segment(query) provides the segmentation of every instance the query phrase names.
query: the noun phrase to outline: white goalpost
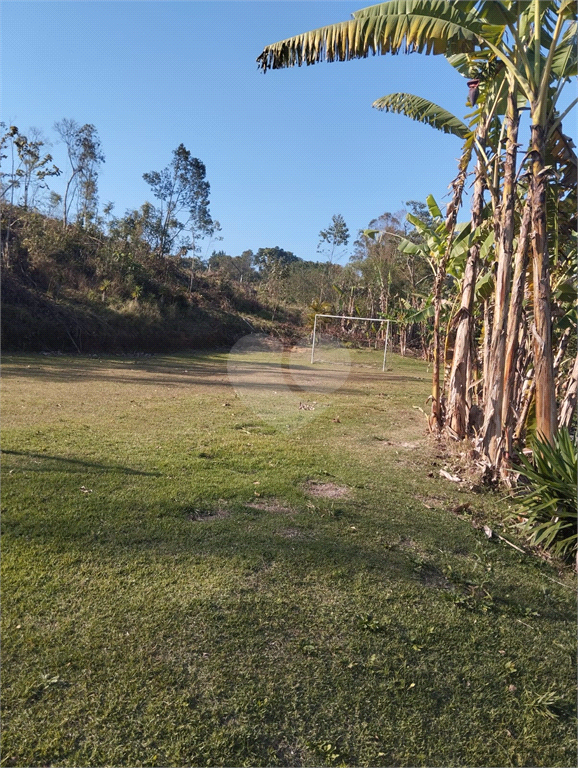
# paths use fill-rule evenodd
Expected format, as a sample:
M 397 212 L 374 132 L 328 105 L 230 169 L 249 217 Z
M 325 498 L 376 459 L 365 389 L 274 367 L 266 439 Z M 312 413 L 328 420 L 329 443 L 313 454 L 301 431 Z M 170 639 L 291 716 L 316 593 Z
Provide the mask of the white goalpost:
M 387 344 L 388 346 L 389 330 L 390 320 L 381 318 L 368 318 L 360 317 L 342 316 L 327 314 L 315 314 L 314 318 L 314 322 L 311 357 L 311 365 L 314 361 L 316 338 L 316 333 L 317 317 L 323 317 L 344 320 L 356 320 L 377 322 L 386 324 L 386 334 L 384 347 L 384 351 L 382 371 L 385 372 L 386 364 Z

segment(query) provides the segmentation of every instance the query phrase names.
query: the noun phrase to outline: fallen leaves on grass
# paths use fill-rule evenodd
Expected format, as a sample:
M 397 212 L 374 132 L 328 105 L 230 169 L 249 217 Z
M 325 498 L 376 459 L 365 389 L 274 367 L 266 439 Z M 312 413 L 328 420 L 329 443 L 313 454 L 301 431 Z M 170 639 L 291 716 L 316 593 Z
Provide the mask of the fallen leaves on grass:
M 462 479 L 456 475 L 452 475 L 444 470 L 439 470 L 439 475 L 451 481 L 452 482 L 461 483 Z

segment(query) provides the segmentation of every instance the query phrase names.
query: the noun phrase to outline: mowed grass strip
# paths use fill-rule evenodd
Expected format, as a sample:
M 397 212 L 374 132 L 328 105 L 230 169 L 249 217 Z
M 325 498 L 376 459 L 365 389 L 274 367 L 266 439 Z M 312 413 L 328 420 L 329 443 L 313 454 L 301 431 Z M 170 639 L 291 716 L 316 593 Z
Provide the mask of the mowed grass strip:
M 423 362 L 391 356 L 386 375 L 380 374 L 378 353 L 354 352 L 347 377 L 328 364 L 289 363 L 263 351 L 232 359 L 226 354 L 125 358 L 6 356 L 3 361 L 2 562 L 2 764 L 9 766 L 269 766 L 572 766 L 576 755 L 576 605 L 572 575 L 486 535 L 470 521 L 483 520 L 498 530 L 507 502 L 467 483 L 452 483 L 438 474 L 441 468 L 456 472 L 450 453 L 426 435 L 422 408 L 428 393 L 428 372 Z

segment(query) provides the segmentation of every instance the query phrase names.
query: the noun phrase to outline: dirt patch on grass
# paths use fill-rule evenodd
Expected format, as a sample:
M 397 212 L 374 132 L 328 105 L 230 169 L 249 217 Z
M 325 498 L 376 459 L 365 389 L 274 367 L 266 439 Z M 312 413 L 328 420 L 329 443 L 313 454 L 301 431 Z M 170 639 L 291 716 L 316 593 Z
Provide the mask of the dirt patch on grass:
M 246 504 L 246 506 L 262 511 L 280 514 L 291 514 L 295 511 L 278 500 L 276 499 L 269 499 L 261 501 L 257 501 Z
M 323 498 L 343 498 L 349 495 L 349 489 L 345 486 L 340 486 L 333 483 L 310 481 L 305 486 L 306 493 L 313 496 Z
M 424 563 L 421 567 L 419 575 L 420 581 L 424 586 L 442 589 L 450 590 L 454 587 L 451 583 L 437 567 L 428 563 Z
M 401 549 L 417 550 L 421 549 L 420 545 L 415 541 L 410 538 L 402 537 L 397 541 L 397 546 Z

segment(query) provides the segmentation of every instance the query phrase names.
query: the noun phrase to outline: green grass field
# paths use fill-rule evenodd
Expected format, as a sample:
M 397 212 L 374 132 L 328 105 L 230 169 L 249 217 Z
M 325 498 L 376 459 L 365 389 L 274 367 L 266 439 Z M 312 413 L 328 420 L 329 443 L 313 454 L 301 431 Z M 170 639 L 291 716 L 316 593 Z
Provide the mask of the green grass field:
M 427 435 L 424 410 L 430 378 L 424 362 L 391 356 L 384 375 L 379 352 L 351 352 L 351 361 L 308 363 L 307 350 L 282 355 L 276 348 L 190 356 L 121 357 L 5 356 L 3 360 L 2 563 L 2 766 L 572 766 L 576 764 L 576 601 L 573 575 L 484 533 L 482 523 L 525 549 L 500 522 L 508 510 L 507 500 L 478 488 L 459 466 L 459 456 Z M 457 484 L 439 475 L 440 468 L 465 479 Z

